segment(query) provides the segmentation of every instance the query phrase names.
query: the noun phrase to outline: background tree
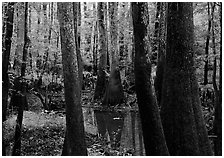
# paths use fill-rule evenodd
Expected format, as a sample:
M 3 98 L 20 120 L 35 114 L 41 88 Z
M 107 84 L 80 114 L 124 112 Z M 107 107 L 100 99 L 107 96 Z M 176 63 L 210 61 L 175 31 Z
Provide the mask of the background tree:
M 85 141 L 84 126 L 82 111 L 81 104 L 81 95 L 78 68 L 77 54 L 75 46 L 76 46 L 76 38 L 73 36 L 77 36 L 77 32 L 74 32 L 74 21 L 77 21 L 77 17 L 74 17 L 73 11 L 73 7 L 72 3 L 65 2 L 67 3 L 58 3 L 58 10 L 60 27 L 61 43 L 62 56 L 63 66 L 64 82 L 65 90 L 66 112 L 66 133 L 64 145 L 67 148 L 64 148 L 63 155 L 87 155 L 87 150 Z
M 22 2 L 20 2 L 16 4 L 16 15 L 15 13 L 17 21 L 15 22 L 17 23 L 16 26 L 16 35 L 17 39 L 14 58 L 13 64 L 13 68 L 18 76 L 20 73 L 21 65 L 21 61 L 20 59 L 22 55 L 22 53 L 21 53 L 23 49 L 24 41 L 24 3 Z
M 18 112 L 16 124 L 15 135 L 15 139 L 13 148 L 13 152 L 12 154 L 13 156 L 17 156 L 21 155 L 21 139 L 22 127 L 23 115 L 23 111 L 26 104 L 27 106 L 26 87 L 26 83 L 24 80 L 25 75 L 26 71 L 26 66 L 28 51 L 29 43 L 29 39 L 27 34 L 28 32 L 28 2 L 25 2 L 25 6 L 24 27 L 24 40 L 23 53 L 21 71 L 21 75 L 15 82 L 14 86 L 18 88 L 16 88 L 16 93 L 14 97 L 17 97 L 15 98 L 11 98 L 15 100 L 13 105 L 18 107 Z
M 110 105 L 112 106 L 123 102 L 124 97 L 123 88 L 121 82 L 120 72 L 119 67 L 119 63 L 118 56 L 119 58 L 118 49 L 118 37 L 119 39 L 118 32 L 118 23 L 117 19 L 118 13 L 118 3 L 116 2 L 110 2 L 109 5 L 110 26 L 110 36 L 111 42 L 110 46 L 111 46 L 110 50 L 111 60 L 111 69 L 108 86 L 107 85 L 106 91 L 103 102 L 105 104 Z
M 212 153 L 206 130 L 204 121 L 202 115 L 201 106 L 199 98 L 198 86 L 195 73 L 193 54 L 194 35 L 193 30 L 193 3 L 168 3 L 167 28 L 167 38 L 166 57 L 166 61 L 161 105 L 161 116 L 165 135 L 168 148 L 171 155 L 212 155 Z
M 134 63 L 135 75 L 135 83 L 137 98 L 138 105 L 141 119 L 143 133 L 144 143 L 146 151 L 146 155 L 169 155 L 164 135 L 158 108 L 156 100 L 155 95 L 152 89 L 151 76 L 151 62 L 147 61 L 146 56 L 147 52 L 144 39 L 147 33 L 147 27 L 144 20 L 144 16 L 147 15 L 147 3 L 132 3 L 133 28 L 135 48 L 135 59 Z
M 98 23 L 99 37 L 99 56 L 100 54 L 99 63 L 97 77 L 96 87 L 95 90 L 94 99 L 101 99 L 103 96 L 105 92 L 106 84 L 106 70 L 107 60 L 106 43 L 106 32 L 104 22 L 104 15 L 103 6 L 103 2 L 99 2 L 97 6 Z
M 208 9 L 207 7 L 208 13 L 208 26 L 207 35 L 205 49 L 205 58 L 204 73 L 204 85 L 208 84 L 208 70 L 209 62 L 208 58 L 209 52 L 209 44 L 210 40 L 211 28 L 211 22 L 212 24 L 211 18 L 211 14 L 212 14 L 214 13 L 210 13 L 210 4 L 209 2 L 207 3 Z

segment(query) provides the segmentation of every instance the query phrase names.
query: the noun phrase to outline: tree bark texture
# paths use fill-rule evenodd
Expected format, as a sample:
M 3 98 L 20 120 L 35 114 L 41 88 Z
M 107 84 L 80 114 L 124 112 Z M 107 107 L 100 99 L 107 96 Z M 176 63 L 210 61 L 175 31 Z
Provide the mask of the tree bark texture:
M 210 2 L 207 2 L 208 6 L 208 28 L 206 41 L 205 52 L 205 58 L 204 73 L 204 85 L 208 84 L 208 68 L 209 62 L 208 58 L 209 54 L 209 46 L 211 27 L 211 21 L 210 6 Z
M 135 48 L 135 58 L 134 63 L 135 79 L 135 83 L 137 98 L 138 105 L 141 119 L 143 134 L 145 148 L 147 156 L 152 155 L 169 155 L 168 150 L 166 144 L 164 135 L 158 108 L 155 96 L 154 96 L 152 88 L 151 79 L 150 80 L 151 75 L 149 69 L 151 64 L 147 62 L 146 57 L 146 48 L 144 39 L 147 33 L 147 27 L 143 20 L 143 17 L 145 13 L 147 3 L 132 3 L 133 28 Z
M 78 70 L 77 52 L 75 47 L 76 43 L 74 36 L 78 36 L 74 32 L 74 21 L 72 20 L 77 20 L 77 18 L 73 16 L 73 8 L 72 3 L 68 2 L 62 3 L 58 3 L 58 10 L 60 29 L 61 40 L 62 60 L 63 65 L 64 83 L 65 91 L 66 113 L 66 141 L 64 142 L 66 147 L 65 155 L 78 156 L 87 155 L 87 151 L 85 139 L 84 126 L 83 116 L 82 112 L 81 103 L 81 93 Z
M 219 89 L 216 93 L 215 97 L 215 115 L 214 128 L 214 132 L 217 137 L 214 141 L 214 152 L 216 156 L 221 156 L 222 154 L 222 4 L 221 2 L 219 8 L 220 32 L 220 57 L 219 74 Z
M 13 24 L 14 8 L 14 4 L 13 2 L 9 2 L 7 6 L 6 15 L 7 16 L 6 23 L 6 28 L 5 37 L 3 45 L 2 64 L 2 89 L 2 113 L 3 111 L 2 119 L 3 123 L 6 119 L 7 110 L 8 100 L 9 80 L 8 75 L 8 69 L 10 53 L 11 48 L 11 44 L 12 40 L 11 41 L 13 30 Z
M 95 90 L 94 99 L 101 99 L 103 96 L 105 92 L 106 84 L 106 75 L 105 70 L 106 72 L 107 58 L 106 41 L 106 31 L 104 23 L 104 18 L 103 3 L 105 2 L 98 2 L 97 9 L 98 20 L 99 40 L 99 46 L 98 44 L 100 58 L 99 60 L 99 64 L 98 69 L 99 67 L 97 74 L 97 81 Z
M 75 18 L 76 16 L 77 20 L 74 20 L 74 30 L 76 35 L 75 36 L 75 41 L 77 56 L 78 65 L 79 75 L 80 87 L 82 87 L 83 81 L 83 63 L 81 55 L 80 47 L 80 43 L 79 39 L 80 33 L 78 32 L 79 18 L 79 7 L 80 3 L 79 5 L 80 2 L 73 2 L 73 13 Z
M 159 38 L 158 49 L 157 64 L 156 75 L 154 83 L 155 89 L 156 94 L 157 98 L 158 105 L 160 106 L 162 90 L 163 81 L 164 69 L 165 62 L 166 48 L 166 17 L 167 3 L 165 2 L 160 2 L 160 11 L 159 28 Z
M 3 26 L 4 32 L 5 33 L 3 37 L 4 38 L 2 44 L 2 83 L 2 123 L 6 120 L 7 112 L 8 100 L 9 84 L 8 69 L 10 53 L 11 48 L 11 44 L 12 40 L 11 41 L 13 30 L 13 24 L 14 8 L 14 4 L 13 2 L 9 2 L 6 7 L 5 10 L 6 21 L 3 21 L 3 22 L 5 26 Z M 5 143 L 3 140 L 2 145 L 2 155 L 5 156 L 6 154 L 5 147 Z
M 198 85 L 195 73 L 194 61 L 193 57 L 194 53 L 193 47 L 194 43 L 193 24 L 193 3 L 168 3 L 167 28 L 166 57 L 166 61 L 161 104 L 161 116 L 167 144 L 170 154 L 174 156 L 181 155 L 212 155 L 211 148 L 202 114 L 201 105 L 199 98 L 199 94 Z
M 109 2 L 109 9 L 110 23 L 110 27 L 111 45 L 110 43 L 111 48 L 110 50 L 112 61 L 111 65 L 111 69 L 108 86 L 107 85 L 105 95 L 103 100 L 103 104 L 114 106 L 114 105 L 122 103 L 124 99 L 124 95 L 123 88 L 121 82 L 120 71 L 118 65 L 119 67 L 119 63 L 118 56 L 119 58 L 118 49 L 118 25 L 117 21 L 118 11 L 118 6 L 117 2 Z
M 21 74 L 21 78 L 19 78 L 18 84 L 21 84 L 21 89 L 17 89 L 18 100 L 16 100 L 16 103 L 18 103 L 18 112 L 16 124 L 15 135 L 14 139 L 15 139 L 14 145 L 13 147 L 13 151 L 12 155 L 15 156 L 20 156 L 21 154 L 21 136 L 22 130 L 23 112 L 24 108 L 27 103 L 26 92 L 26 82 L 22 80 L 25 75 L 26 70 L 26 66 L 28 51 L 27 51 L 28 49 L 29 41 L 27 33 L 28 33 L 28 2 L 25 2 L 25 7 L 24 26 L 24 39 L 23 54 L 22 61 Z
M 24 9 L 24 2 L 19 2 L 15 4 L 16 8 L 16 18 L 13 19 L 16 19 L 16 34 L 17 38 L 14 59 L 13 68 L 15 71 L 15 72 L 18 76 L 20 75 L 21 63 L 20 59 L 22 58 L 22 54 L 21 52 L 23 51 L 24 39 L 24 18 L 25 14 Z

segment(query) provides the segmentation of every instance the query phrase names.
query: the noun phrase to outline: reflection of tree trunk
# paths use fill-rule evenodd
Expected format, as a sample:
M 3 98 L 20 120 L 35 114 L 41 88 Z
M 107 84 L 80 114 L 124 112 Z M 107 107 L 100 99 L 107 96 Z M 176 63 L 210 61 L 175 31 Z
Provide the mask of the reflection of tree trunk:
M 125 115 L 124 121 L 124 125 L 122 131 L 120 145 L 121 149 L 131 150 L 134 149 L 133 139 L 134 137 L 132 130 L 133 130 L 132 123 L 132 116 L 131 112 L 128 111 Z
M 143 156 L 144 154 L 144 150 L 143 135 L 142 128 L 141 124 L 140 117 L 141 116 L 137 115 L 136 119 L 138 123 L 137 122 L 139 134 L 139 143 L 140 155 Z
M 104 113 L 101 111 L 94 110 L 96 111 L 94 111 L 96 118 L 97 125 L 98 131 L 100 136 L 104 137 L 106 132 L 106 126 L 104 117 Z
M 135 116 L 135 121 L 134 119 L 135 125 L 135 130 L 134 128 L 135 132 L 135 137 L 134 135 L 135 141 L 135 155 L 138 156 L 143 156 L 143 142 L 142 129 L 141 124 L 140 117 L 138 113 L 136 113 Z
M 121 133 L 123 128 L 124 122 L 124 118 L 123 113 L 114 112 L 102 111 L 95 110 L 95 113 L 97 121 L 97 125 L 99 134 L 107 140 L 109 139 L 107 138 L 109 135 L 110 144 L 112 148 L 116 148 L 119 147 L 119 143 L 121 139 Z
M 134 151 L 136 151 L 136 147 L 135 136 L 135 127 L 136 129 L 135 125 L 136 127 L 135 122 L 136 116 L 136 112 L 131 112 L 131 122 L 132 130 L 131 128 L 132 136 L 132 142 Z

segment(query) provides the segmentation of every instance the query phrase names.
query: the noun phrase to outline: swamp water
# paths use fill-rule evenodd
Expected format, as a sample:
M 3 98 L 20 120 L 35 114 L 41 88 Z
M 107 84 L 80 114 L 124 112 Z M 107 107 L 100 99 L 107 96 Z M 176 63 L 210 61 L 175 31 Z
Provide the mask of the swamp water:
M 97 135 L 101 137 L 107 141 L 109 146 L 113 149 L 118 149 L 122 152 L 128 152 L 134 154 L 132 155 L 140 156 L 145 155 L 144 147 L 143 138 L 140 119 L 139 114 L 137 111 L 131 110 L 124 110 L 114 111 L 102 110 L 90 108 L 83 108 L 85 127 L 86 131 L 93 134 Z

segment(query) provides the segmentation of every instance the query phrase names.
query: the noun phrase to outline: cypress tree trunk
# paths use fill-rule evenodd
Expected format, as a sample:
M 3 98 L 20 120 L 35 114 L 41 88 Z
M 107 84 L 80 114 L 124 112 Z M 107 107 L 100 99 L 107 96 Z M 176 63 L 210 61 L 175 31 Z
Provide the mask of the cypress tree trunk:
M 100 56 L 97 77 L 97 81 L 95 90 L 94 99 L 101 99 L 103 96 L 105 92 L 106 84 L 106 75 L 105 70 L 106 72 L 107 59 L 106 42 L 106 31 L 104 23 L 104 15 L 103 6 L 103 2 L 98 2 L 97 9 L 98 18 L 99 36 L 99 52 Z
M 165 2 L 160 2 L 160 11 L 159 28 L 159 39 L 158 50 L 157 63 L 157 67 L 155 80 L 154 82 L 155 90 L 157 98 L 158 105 L 160 106 L 162 90 L 163 80 L 165 60 L 166 50 L 166 17 L 167 3 Z
M 209 46 L 210 36 L 211 24 L 210 5 L 209 3 L 211 2 L 207 2 L 208 6 L 208 25 L 207 36 L 206 40 L 205 53 L 205 58 L 204 73 L 204 85 L 208 84 L 208 66 L 209 62 L 208 58 L 209 52 Z
M 66 113 L 66 133 L 62 155 L 77 156 L 87 155 L 87 151 L 85 139 L 84 128 L 84 124 L 82 111 L 81 104 L 81 89 L 79 79 L 78 68 L 77 53 L 75 48 L 76 42 L 74 36 L 77 36 L 77 32 L 74 32 L 74 21 L 72 20 L 77 20 L 77 17 L 74 17 L 73 12 L 73 8 L 72 3 L 68 2 L 63 3 L 58 3 L 58 9 L 60 29 L 61 41 L 62 59 L 63 67 L 64 81 L 65 91 Z
M 75 36 L 75 41 L 76 41 L 75 43 L 77 55 L 78 66 L 79 74 L 80 87 L 82 87 L 83 77 L 83 63 L 80 50 L 80 43 L 79 39 L 80 33 L 78 31 L 78 27 L 80 22 L 79 21 L 79 8 L 80 2 L 73 2 L 73 13 L 75 18 L 77 18 L 77 20 L 74 20 L 74 30 L 76 35 L 77 33 L 77 36 Z
M 214 132 L 217 137 L 214 142 L 214 152 L 216 156 L 221 156 L 222 154 L 222 3 L 218 3 L 220 4 L 219 10 L 220 30 L 220 56 L 219 73 L 219 89 L 216 93 L 215 104 L 215 115 L 214 128 Z
M 166 144 L 162 126 L 156 99 L 153 93 L 151 81 L 151 71 L 148 70 L 151 68 L 151 63 L 148 63 L 146 59 L 146 48 L 144 39 L 147 33 L 146 34 L 147 27 L 143 20 L 143 16 L 148 13 L 145 13 L 147 3 L 132 3 L 133 28 L 135 48 L 135 59 L 134 64 L 135 78 L 135 82 L 137 97 L 142 126 L 144 142 L 146 153 L 146 155 L 169 155 Z
M 108 86 L 107 85 L 106 91 L 103 102 L 103 104 L 110 105 L 112 106 L 118 104 L 122 103 L 124 98 L 124 94 L 123 89 L 121 82 L 120 71 L 118 65 L 119 67 L 119 63 L 118 56 L 119 58 L 118 47 L 118 24 L 117 20 L 118 12 L 118 6 L 117 2 L 109 2 L 109 10 L 110 22 L 110 26 L 111 46 L 110 50 L 112 61 L 111 65 L 111 69 Z
M 161 110 L 161 118 L 168 148 L 171 155 L 212 155 L 210 144 L 204 122 L 199 97 L 198 85 L 195 73 L 194 61 L 193 57 L 194 53 L 193 44 L 194 46 L 193 21 L 193 3 L 168 3 L 167 28 L 167 34 L 166 61 L 162 95 Z

